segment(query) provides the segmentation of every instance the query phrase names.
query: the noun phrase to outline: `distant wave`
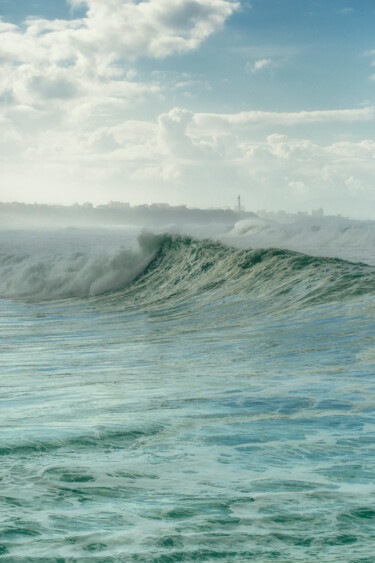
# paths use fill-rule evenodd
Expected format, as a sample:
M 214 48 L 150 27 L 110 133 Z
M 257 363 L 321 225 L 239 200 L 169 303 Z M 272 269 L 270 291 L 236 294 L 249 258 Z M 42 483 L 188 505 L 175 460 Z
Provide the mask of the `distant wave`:
M 223 235 L 220 239 L 235 246 L 244 247 L 263 248 L 273 246 L 304 252 L 309 254 L 339 257 L 353 261 L 360 260 L 375 265 L 375 221 L 357 221 L 340 217 L 288 216 L 284 218 L 278 216 L 274 219 L 263 217 L 257 217 L 244 219 L 236 223 L 230 233 Z
M 129 299 L 129 303 L 150 304 L 167 300 L 171 302 L 206 292 L 214 300 L 232 296 L 240 293 L 271 300 L 279 299 L 306 303 L 324 300 L 338 300 L 368 293 L 375 294 L 375 268 L 364 264 L 355 264 L 338 259 L 314 257 L 292 251 L 269 248 L 264 250 L 237 249 L 209 240 L 200 241 L 185 236 L 142 234 L 138 238 L 139 248 L 135 251 L 123 249 L 94 256 L 80 253 L 43 258 L 27 255 L 20 256 L 12 255 L 0 256 L 0 294 L 2 298 L 25 299 L 54 299 L 97 296 L 104 294 L 122 292 L 122 299 Z

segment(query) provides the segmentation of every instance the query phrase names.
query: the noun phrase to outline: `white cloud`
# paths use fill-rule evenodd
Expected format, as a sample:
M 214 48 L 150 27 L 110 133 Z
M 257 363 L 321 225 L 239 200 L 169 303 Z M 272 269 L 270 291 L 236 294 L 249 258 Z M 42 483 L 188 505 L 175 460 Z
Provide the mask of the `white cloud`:
M 15 167 L 11 163 L 19 162 L 14 156 L 23 147 L 22 169 L 32 185 L 33 201 L 42 193 L 45 200 L 73 202 L 79 193 L 82 201 L 89 199 L 98 202 L 113 199 L 129 200 L 135 203 L 164 199 L 171 202 L 206 205 L 231 203 L 237 193 L 241 193 L 250 208 L 284 208 L 294 210 L 322 206 L 328 211 L 350 214 L 354 208 L 365 217 L 375 206 L 375 140 L 343 141 L 327 144 L 315 141 L 306 136 L 310 125 L 315 123 L 317 118 L 328 121 L 361 119 L 365 116 L 355 110 L 320 112 L 302 112 L 297 119 L 298 124 L 304 118 L 303 136 L 287 134 L 291 123 L 296 123 L 294 113 L 288 121 L 283 114 L 271 114 L 277 125 L 276 133 L 268 134 L 269 116 L 265 113 L 267 128 L 259 130 L 254 137 L 252 127 L 244 127 L 242 113 L 229 116 L 215 114 L 215 129 L 206 114 L 198 114 L 179 107 L 151 121 L 132 120 L 91 130 L 40 131 L 36 139 L 29 135 L 27 150 L 15 131 L 9 129 L 3 143 L 9 146 L 9 154 L 3 156 L 4 179 L 15 200 L 17 192 Z
M 358 109 L 306 111 L 294 112 L 276 112 L 254 111 L 245 111 L 234 114 L 214 114 L 206 113 L 196 114 L 194 121 L 199 126 L 211 129 L 219 128 L 227 126 L 231 127 L 244 128 L 254 125 L 280 125 L 291 126 L 301 124 L 344 122 L 349 123 L 359 121 L 367 121 L 375 118 L 375 107 L 371 106 Z
M 103 53 L 114 53 L 118 56 L 128 58 L 136 58 L 140 56 L 164 57 L 177 52 L 185 52 L 197 48 L 203 40 L 222 27 L 226 19 L 239 7 L 239 3 L 228 0 L 151 0 L 147 2 L 140 2 L 128 0 L 109 0 L 105 3 L 101 0 L 84 0 L 88 10 L 83 27 L 76 31 L 74 36 L 81 51 L 88 49 L 92 53 L 99 50 Z
M 79 64 L 88 63 L 107 57 L 133 59 L 141 56 L 164 57 L 174 53 L 186 52 L 197 48 L 203 40 L 220 29 L 228 17 L 239 8 L 239 3 L 231 0 L 152 0 L 141 2 L 134 0 L 85 0 L 79 3 L 87 5 L 87 13 L 84 17 L 71 20 L 47 20 L 34 18 L 27 20 L 24 28 L 0 21 L 1 45 L 1 57 L 6 60 L 28 62 Z
M 183 53 L 198 48 L 202 41 L 222 27 L 225 21 L 240 5 L 234 0 L 151 0 L 140 2 L 136 0 L 72 0 L 72 6 L 84 5 L 87 9 L 85 16 L 70 20 L 47 20 L 39 18 L 30 18 L 19 26 L 0 21 L 0 112 L 15 130 L 26 135 L 28 130 L 34 128 L 35 134 L 41 129 L 66 130 L 70 127 L 89 129 L 120 123 L 130 106 L 137 106 L 152 96 L 158 98 L 161 93 L 160 83 L 157 79 L 150 82 L 139 82 L 132 61 L 140 57 L 160 58 L 176 53 Z M 24 122 L 19 117 L 21 113 L 27 115 Z
M 375 55 L 375 50 L 369 50 L 362 53 L 362 56 L 367 57 L 374 57 Z M 374 81 L 375 79 L 375 74 L 373 74 L 369 77 L 371 81 Z M 370 66 L 375 66 L 375 62 L 374 60 L 370 63 L 372 65 Z
M 274 66 L 275 62 L 271 59 L 264 58 L 260 59 L 250 63 L 250 62 L 246 63 L 246 68 L 247 72 L 255 73 L 266 68 L 270 68 L 270 67 Z

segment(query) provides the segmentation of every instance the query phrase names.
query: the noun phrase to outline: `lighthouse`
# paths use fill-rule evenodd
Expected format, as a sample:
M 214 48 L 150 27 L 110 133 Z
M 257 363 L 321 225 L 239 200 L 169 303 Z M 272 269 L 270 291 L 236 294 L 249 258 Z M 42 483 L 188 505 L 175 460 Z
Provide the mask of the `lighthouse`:
M 237 211 L 240 215 L 241 211 L 241 200 L 240 195 L 238 195 L 238 200 Z

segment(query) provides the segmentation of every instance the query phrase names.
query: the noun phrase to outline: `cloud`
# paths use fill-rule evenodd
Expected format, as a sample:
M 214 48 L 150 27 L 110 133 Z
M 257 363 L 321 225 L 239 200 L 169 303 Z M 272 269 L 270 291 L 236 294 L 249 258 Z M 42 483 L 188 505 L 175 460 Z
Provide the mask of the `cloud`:
M 286 134 L 275 133 L 253 140 L 250 129 L 237 126 L 239 114 L 233 115 L 228 125 L 225 120 L 214 131 L 201 120 L 202 115 L 180 108 L 175 108 L 169 112 L 158 117 L 155 129 L 148 131 L 148 153 L 139 144 L 139 162 L 132 161 L 131 181 L 136 181 L 142 190 L 164 189 L 170 201 L 179 198 L 184 202 L 187 193 L 207 204 L 224 204 L 230 202 L 234 193 L 241 192 L 253 207 L 282 207 L 298 209 L 320 205 L 335 212 L 350 213 L 354 207 L 368 215 L 369 205 L 375 204 L 375 196 L 373 185 L 375 174 L 375 142 L 369 139 L 356 142 L 317 143 L 308 138 L 291 137 Z M 340 120 L 349 123 L 354 119 L 364 119 L 367 114 L 357 113 L 357 110 L 331 111 L 318 114 L 303 111 L 297 122 L 314 123 L 318 120 Z M 289 127 L 284 114 L 280 114 L 280 122 Z M 359 203 L 358 194 L 362 197 Z
M 17 188 L 16 171 L 22 153 L 22 168 L 32 190 L 33 199 L 72 202 L 80 195 L 82 201 L 90 199 L 97 203 L 107 199 L 129 200 L 135 203 L 164 199 L 171 202 L 205 205 L 224 205 L 232 202 L 238 192 L 251 208 L 283 208 L 294 210 L 323 206 L 327 211 L 351 214 L 354 208 L 365 217 L 375 205 L 374 179 L 375 175 L 375 141 L 368 139 L 330 143 L 318 142 L 308 136 L 309 126 L 318 122 L 335 123 L 337 119 L 350 125 L 353 119 L 361 120 L 374 112 L 371 108 L 363 108 L 363 114 L 356 110 L 343 110 L 289 114 L 263 112 L 255 112 L 258 125 L 260 117 L 264 118 L 265 128 L 259 128 L 255 136 L 252 127 L 244 126 L 252 112 L 227 115 L 195 113 L 183 108 L 175 108 L 150 121 L 126 120 L 119 124 L 98 127 L 94 130 L 67 129 L 51 130 L 41 129 L 37 136 L 20 137 L 12 128 L 3 128 L 7 133 L 2 145 L 8 152 L 3 154 L 4 185 L 13 199 L 17 199 L 17 189 L 25 191 L 24 184 Z M 291 125 L 305 123 L 302 133 L 289 135 L 288 131 Z M 33 119 L 25 107 L 23 118 Z M 272 123 L 274 128 L 272 134 L 266 133 Z
M 149 56 L 153 58 L 161 58 L 174 53 L 183 53 L 197 48 L 204 39 L 221 28 L 226 20 L 239 6 L 238 2 L 227 0 L 151 0 L 147 2 L 140 2 L 128 0 L 110 0 L 106 2 L 99 0 L 84 0 L 88 10 L 83 26 L 75 34 L 75 38 L 79 47 L 83 52 L 86 47 L 95 52 L 98 47 L 102 53 L 115 53 L 118 57 L 135 58 L 142 56 Z M 100 40 L 97 44 L 95 39 Z
M 368 50 L 364 52 L 363 51 L 362 56 L 367 57 L 375 57 L 375 50 Z M 375 74 L 373 74 L 369 77 L 371 81 L 375 81 Z M 375 66 L 375 60 L 374 60 L 370 63 L 372 65 L 370 66 Z
M 195 115 L 194 121 L 197 126 L 206 128 L 211 131 L 219 128 L 232 128 L 241 129 L 253 126 L 279 125 L 288 126 L 302 125 L 317 123 L 332 123 L 337 122 L 352 123 L 358 121 L 367 121 L 375 118 L 375 107 L 371 106 L 358 109 L 328 110 L 288 112 L 243 111 L 235 114 L 199 113 Z
M 141 2 L 134 0 L 85 0 L 79 3 L 87 6 L 87 14 L 83 17 L 71 20 L 48 20 L 35 18 L 27 19 L 23 26 L 17 26 L 0 21 L 0 58 L 9 71 L 10 67 L 23 64 L 29 73 L 41 74 L 59 70 L 69 69 L 70 73 L 79 77 L 93 75 L 115 78 L 122 72 L 115 62 L 135 59 L 142 57 L 162 58 L 172 54 L 187 52 L 198 48 L 202 41 L 222 28 L 227 18 L 239 7 L 239 3 L 231 0 L 152 0 Z M 71 2 L 75 7 L 79 2 Z
M 271 59 L 263 58 L 250 63 L 250 62 L 246 63 L 246 68 L 247 72 L 255 73 L 266 68 L 268 68 L 274 66 L 274 61 Z
M 161 87 L 158 79 L 145 82 L 137 81 L 132 62 L 141 57 L 161 58 L 174 54 L 184 53 L 198 48 L 205 39 L 222 28 L 226 20 L 239 6 L 239 2 L 232 0 L 150 0 L 140 2 L 136 0 L 75 0 L 70 2 L 73 8 L 86 7 L 84 15 L 71 20 L 30 18 L 19 26 L 0 21 L 0 104 L 3 108 L 5 118 L 11 121 L 15 117 L 14 126 L 22 131 L 22 121 L 15 119 L 21 108 L 33 108 L 33 122 L 35 127 L 55 128 L 65 120 L 65 127 L 70 126 L 88 128 L 115 124 L 122 119 L 130 105 L 137 106 L 149 97 L 160 97 Z
M 349 14 L 354 12 L 355 11 L 354 8 L 348 7 L 346 7 L 339 10 L 339 13 L 344 14 Z
M 49 99 L 68 99 L 74 97 L 78 94 L 78 89 L 76 84 L 68 79 L 61 76 L 54 78 L 39 75 L 34 75 L 29 82 L 29 88 L 39 97 Z
M 119 58 L 133 59 L 142 56 L 161 57 L 196 49 L 204 39 L 221 29 L 228 17 L 239 8 L 239 2 L 232 0 L 152 0 L 140 2 L 136 0 L 84 0 L 80 2 L 70 1 L 73 6 L 84 5 L 87 9 L 86 16 L 71 20 L 49 20 L 34 18 L 25 21 L 24 26 L 20 27 L 0 21 L 1 45 L 1 56 L 6 59 L 28 61 L 37 59 L 58 62 L 81 59 L 91 60 L 95 58 L 109 55 Z

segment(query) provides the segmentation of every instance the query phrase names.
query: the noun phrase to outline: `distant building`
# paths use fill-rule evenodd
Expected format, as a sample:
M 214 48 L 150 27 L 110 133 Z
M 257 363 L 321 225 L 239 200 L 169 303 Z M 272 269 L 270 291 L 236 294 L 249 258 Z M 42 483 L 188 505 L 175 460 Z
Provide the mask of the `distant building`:
M 323 208 L 319 208 L 311 211 L 311 215 L 315 217 L 323 217 L 324 215 L 324 213 Z
M 150 205 L 150 208 L 156 209 L 154 208 L 161 209 L 166 209 L 170 208 L 170 205 L 167 203 L 154 203 Z
M 108 207 L 118 209 L 126 209 L 130 208 L 130 204 L 127 202 L 111 201 L 108 203 Z
M 245 211 L 245 209 L 241 204 L 241 197 L 239 194 L 237 200 L 237 205 L 235 209 L 235 210 L 237 213 L 241 213 L 241 212 Z

